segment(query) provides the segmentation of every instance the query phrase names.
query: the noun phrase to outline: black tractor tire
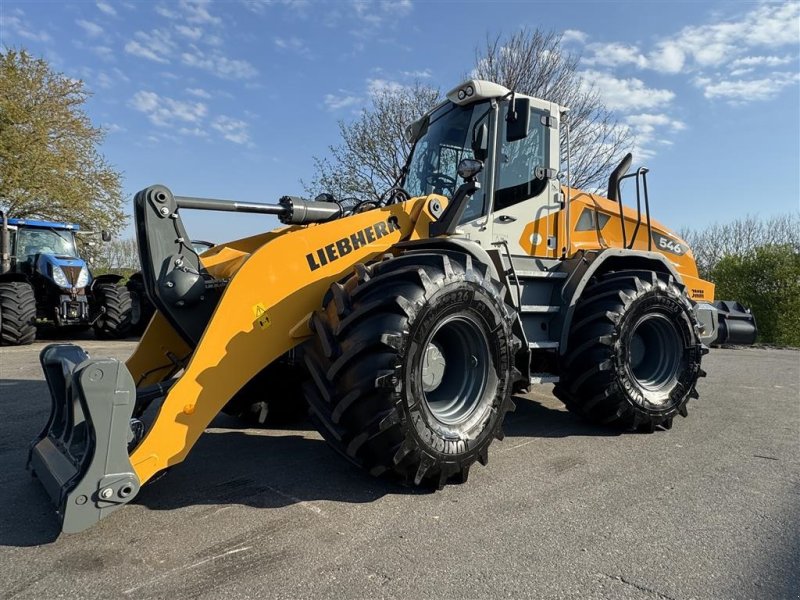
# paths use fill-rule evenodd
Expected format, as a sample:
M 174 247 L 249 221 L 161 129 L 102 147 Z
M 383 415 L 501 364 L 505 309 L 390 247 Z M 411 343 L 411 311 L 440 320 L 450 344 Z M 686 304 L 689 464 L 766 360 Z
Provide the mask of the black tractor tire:
M 248 425 L 255 427 L 280 427 L 301 421 L 308 416 L 308 408 L 303 391 L 303 384 L 308 378 L 307 372 L 303 366 L 284 362 L 276 362 L 269 365 L 244 386 L 223 408 L 224 413 L 238 418 Z
M 34 342 L 36 335 L 35 319 L 36 315 L 36 302 L 32 286 L 25 282 L 5 282 L 0 284 L 0 346 L 8 346 L 27 345 Z
M 131 298 L 128 289 L 115 283 L 101 283 L 94 286 L 92 290 L 92 298 L 93 314 L 96 319 L 93 325 L 96 337 L 100 339 L 120 339 L 130 335 L 131 319 Z
M 305 357 L 311 380 L 305 387 L 311 415 L 323 436 L 342 456 L 374 475 L 391 474 L 416 485 L 443 487 L 449 481 L 464 483 L 475 461 L 488 464 L 488 448 L 494 439 L 503 439 L 502 424 L 506 413 L 513 408 L 511 389 L 520 372 L 514 368 L 514 355 L 522 345 L 512 332 L 515 311 L 504 303 L 504 287 L 492 277 L 488 267 L 459 252 L 418 251 L 405 253 L 367 266 L 360 263 L 345 284 L 333 283 L 324 309 L 314 314 L 310 323 L 316 337 L 306 345 Z
M 131 298 L 131 310 L 130 327 L 129 334 L 139 336 L 143 334 L 150 322 L 156 310 L 146 293 L 141 273 L 135 273 L 129 279 L 126 285 Z
M 559 382 L 553 392 L 572 411 L 595 423 L 623 429 L 653 432 L 657 428 L 670 429 L 676 414 L 686 417 L 688 399 L 697 398 L 696 382 L 705 373 L 701 368 L 701 357 L 708 351 L 699 340 L 699 326 L 684 287 L 667 274 L 634 270 L 612 272 L 598 277 L 588 285 L 576 307 L 569 333 L 567 351 L 562 362 Z

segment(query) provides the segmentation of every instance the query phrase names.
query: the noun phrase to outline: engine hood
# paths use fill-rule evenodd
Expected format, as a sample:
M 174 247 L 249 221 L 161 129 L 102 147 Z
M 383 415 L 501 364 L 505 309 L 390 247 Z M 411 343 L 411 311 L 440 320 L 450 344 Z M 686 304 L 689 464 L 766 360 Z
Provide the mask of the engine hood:
M 86 261 L 80 258 L 62 255 L 46 254 L 38 254 L 36 258 L 36 272 L 52 281 L 60 287 L 65 288 L 54 280 L 53 272 L 55 268 L 59 268 L 64 274 L 69 285 L 68 289 L 88 286 L 91 281 L 91 275 L 89 274 L 84 285 L 78 286 L 78 280 L 82 269 L 89 270 Z

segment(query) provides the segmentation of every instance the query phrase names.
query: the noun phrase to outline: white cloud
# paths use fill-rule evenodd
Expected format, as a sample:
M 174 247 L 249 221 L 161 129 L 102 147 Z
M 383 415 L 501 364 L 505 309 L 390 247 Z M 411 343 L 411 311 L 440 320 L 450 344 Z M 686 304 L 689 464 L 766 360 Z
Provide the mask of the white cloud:
M 123 133 L 127 131 L 125 128 L 115 123 L 102 123 L 101 128 L 108 134 Z
M 90 37 L 98 37 L 104 35 L 104 29 L 99 24 L 89 21 L 83 19 L 79 19 L 75 21 L 86 33 Z
M 566 44 L 568 43 L 575 42 L 579 44 L 585 44 L 589 36 L 585 32 L 578 30 L 570 29 L 566 29 L 562 34 L 561 41 Z
M 191 23 L 198 23 L 219 24 L 221 19 L 210 14 L 208 7 L 210 4 L 210 0 L 179 0 L 179 6 L 182 10 L 187 20 Z
M 207 99 L 211 98 L 211 94 L 205 90 L 201 88 L 187 88 L 186 91 L 189 94 L 200 98 Z
M 228 79 L 249 79 L 254 77 L 259 73 L 252 64 L 245 60 L 228 58 L 217 51 L 206 53 L 194 47 L 192 51 L 188 51 L 181 54 L 181 61 L 185 65 L 202 69 L 210 72 L 221 78 Z
M 430 68 L 426 68 L 421 70 L 403 71 L 400 73 L 405 77 L 416 79 L 427 79 L 432 77 L 432 72 Z
M 381 5 L 382 9 L 388 13 L 392 13 L 398 16 L 404 16 L 410 13 L 414 9 L 411 0 L 382 0 Z
M 654 52 L 649 56 L 651 69 L 672 73 L 678 72 L 683 66 L 683 61 L 697 68 L 719 67 L 734 61 L 739 56 L 759 47 L 774 48 L 785 46 L 797 47 L 798 39 L 798 19 L 800 19 L 800 3 L 788 2 L 784 4 L 764 3 L 736 19 L 696 26 L 685 27 L 675 35 L 660 42 Z
M 196 41 L 203 37 L 204 32 L 202 28 L 197 26 L 193 27 L 186 25 L 179 24 L 175 26 L 176 31 L 183 36 L 189 39 Z
M 105 14 L 111 16 L 116 16 L 117 13 L 115 8 L 110 4 L 101 0 L 101 1 L 96 2 L 96 5 L 99 10 Z
M 135 40 L 131 40 L 125 44 L 124 48 L 125 52 L 129 54 L 161 63 L 168 63 L 169 61 L 167 58 L 159 54 L 150 46 L 146 46 Z
M 207 107 L 204 103 L 178 100 L 160 95 L 150 91 L 138 91 L 131 99 L 129 103 L 132 108 L 147 115 L 148 119 L 154 124 L 160 126 L 170 126 L 180 122 L 185 123 L 198 123 L 207 115 Z
M 647 60 L 637 47 L 618 43 L 603 44 L 598 43 L 596 44 L 591 44 L 586 48 L 592 53 L 583 60 L 583 63 L 592 66 L 607 66 L 611 67 L 629 64 L 631 64 L 641 68 L 647 66 Z
M 283 50 L 287 50 L 292 51 L 304 56 L 308 56 L 311 52 L 304 41 L 297 37 L 293 36 L 288 38 L 276 37 L 274 41 L 275 46 Z
M 353 107 L 363 104 L 363 99 L 344 90 L 339 90 L 339 94 L 326 94 L 323 99 L 323 101 L 327 109 L 332 111 L 339 110 L 344 108 Z
M 205 129 L 198 127 L 182 127 L 178 129 L 178 134 L 193 136 L 202 138 L 206 138 L 210 135 L 208 133 Z
M 211 126 L 223 136 L 223 138 L 234 143 L 246 145 L 250 143 L 250 138 L 248 130 L 248 124 L 244 121 L 223 115 L 221 115 L 212 122 Z
M 658 71 L 669 73 L 678 73 L 683 69 L 686 59 L 686 55 L 683 49 L 677 44 L 669 42 L 662 42 L 657 45 L 655 50 L 650 53 L 649 58 L 649 67 Z
M 383 79 L 367 79 L 367 90 L 369 95 L 377 95 L 385 93 L 390 93 L 397 92 L 405 87 L 401 84 L 394 81 Z
M 746 104 L 751 102 L 769 100 L 775 97 L 786 87 L 797 84 L 800 80 L 800 73 L 792 73 L 778 72 L 759 79 L 744 80 L 740 79 L 736 80 L 714 79 L 707 77 L 699 77 L 695 79 L 694 83 L 703 90 L 704 96 L 709 99 L 723 99 L 734 105 Z
M 661 107 L 670 103 L 675 96 L 674 92 L 666 89 L 648 88 L 641 79 L 633 78 L 620 79 L 609 73 L 592 70 L 588 70 L 580 73 L 584 83 L 596 89 L 607 108 L 624 112 Z
M 194 24 L 205 24 L 216 25 L 221 23 L 221 19 L 211 14 L 207 8 L 211 5 L 210 0 L 180 0 L 175 4 L 169 4 L 169 6 L 160 5 L 155 8 L 156 13 L 166 18 L 170 19 L 183 21 Z
M 306 9 L 310 4 L 310 0 L 242 0 L 242 3 L 253 12 L 260 15 L 265 14 L 269 7 L 278 6 L 284 7 L 293 12 L 303 15 Z
M 46 43 L 51 41 L 51 36 L 44 30 L 36 30 L 22 18 L 24 14 L 20 9 L 16 15 L 0 15 L 0 31 L 6 32 L 10 31 L 14 34 L 22 38 L 32 41 Z
M 169 59 L 176 48 L 175 44 L 170 33 L 162 29 L 155 29 L 147 32 L 137 31 L 134 35 L 135 39 L 131 40 L 125 44 L 124 48 L 127 53 L 164 64 L 170 62 Z
M 114 54 L 112 48 L 108 46 L 101 45 L 97 46 L 92 46 L 88 49 L 95 54 L 100 58 L 105 61 L 112 61 L 114 58 Z
M 798 59 L 787 56 L 779 57 L 777 56 L 749 56 L 737 59 L 731 62 L 731 67 L 745 67 L 766 66 L 773 67 L 787 64 Z

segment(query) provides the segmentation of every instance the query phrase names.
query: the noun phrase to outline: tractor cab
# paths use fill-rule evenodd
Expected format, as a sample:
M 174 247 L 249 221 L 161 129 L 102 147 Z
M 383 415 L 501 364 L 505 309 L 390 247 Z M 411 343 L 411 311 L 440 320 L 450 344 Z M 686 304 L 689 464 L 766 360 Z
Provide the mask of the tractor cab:
M 15 345 L 30 343 L 34 340 L 37 325 L 93 327 L 101 337 L 120 337 L 125 335 L 129 326 L 130 300 L 125 289 L 118 285 L 121 277 L 116 275 L 103 275 L 93 278 L 86 260 L 80 256 L 76 238 L 81 229 L 77 224 L 18 218 L 8 218 L 0 212 L 0 344 Z

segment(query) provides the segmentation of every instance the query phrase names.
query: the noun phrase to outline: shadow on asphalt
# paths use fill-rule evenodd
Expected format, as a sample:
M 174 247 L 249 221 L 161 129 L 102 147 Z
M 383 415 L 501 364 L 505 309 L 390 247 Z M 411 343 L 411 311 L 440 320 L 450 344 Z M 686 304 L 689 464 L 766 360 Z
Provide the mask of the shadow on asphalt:
M 535 437 L 556 438 L 578 436 L 596 436 L 615 437 L 621 435 L 621 431 L 612 428 L 595 425 L 590 423 L 578 416 L 566 411 L 563 407 L 555 408 L 544 405 L 535 399 L 522 397 L 515 397 L 516 411 L 507 415 L 504 425 L 505 436 L 522 437 Z
M 152 510 L 173 510 L 190 506 L 209 505 L 209 512 L 222 506 L 236 504 L 259 508 L 279 508 L 302 502 L 327 501 L 354 503 L 372 502 L 388 494 L 428 494 L 430 490 L 404 486 L 389 478 L 375 478 L 344 460 L 323 441 L 304 433 L 314 428 L 310 423 L 301 423 L 278 430 L 244 429 L 239 421 L 226 415 L 219 415 L 198 442 L 185 462 L 144 487 L 133 502 Z M 46 419 L 43 409 L 49 393 L 43 381 L 0 380 L 0 389 L 13 391 L 16 386 L 24 386 L 26 396 L 43 399 L 14 412 L 5 411 L 14 404 L 4 406 L 5 422 L 0 440 L 0 466 L 6 478 L 0 493 L 6 516 L 0 523 L 0 546 L 32 546 L 52 542 L 59 536 L 57 518 L 46 493 L 24 469 L 28 446 Z M 504 429 L 507 436 L 532 437 L 605 436 L 617 434 L 613 431 L 588 425 L 568 412 L 550 408 L 528 398 L 515 398 L 517 410 L 508 415 Z

